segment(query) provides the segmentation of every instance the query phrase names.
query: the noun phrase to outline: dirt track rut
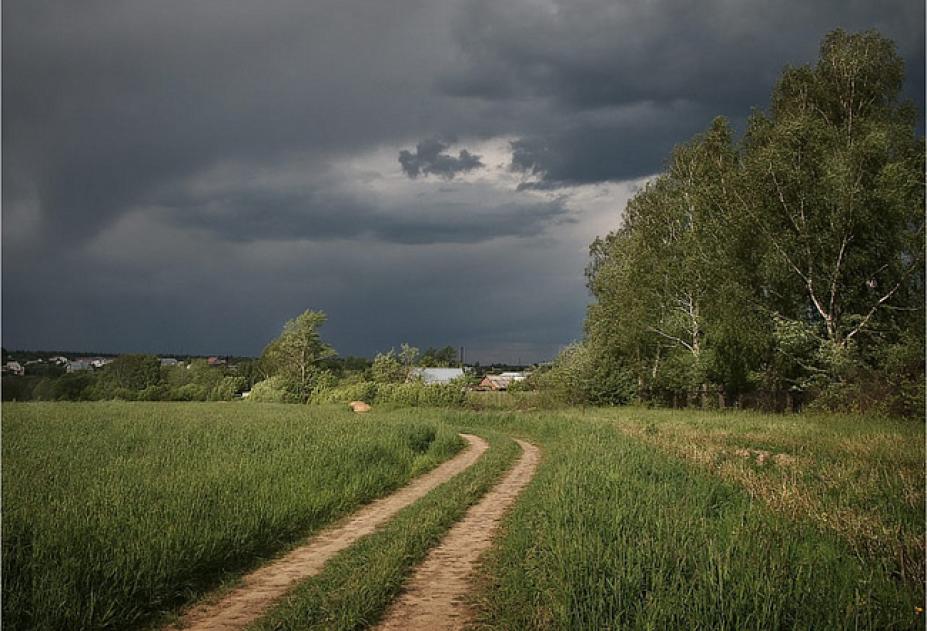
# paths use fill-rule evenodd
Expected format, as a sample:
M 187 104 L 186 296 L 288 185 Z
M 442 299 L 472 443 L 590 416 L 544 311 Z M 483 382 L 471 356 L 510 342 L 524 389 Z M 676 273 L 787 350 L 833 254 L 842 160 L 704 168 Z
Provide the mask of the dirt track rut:
M 242 584 L 217 602 L 198 606 L 189 611 L 179 623 L 168 628 L 210 631 L 241 629 L 260 617 L 272 604 L 298 582 L 321 572 L 326 562 L 359 539 L 371 533 L 403 508 L 424 496 L 430 491 L 472 465 L 489 446 L 481 437 L 461 434 L 469 445 L 463 452 L 389 496 L 372 502 L 344 520 L 325 529 L 280 559 L 269 564 L 244 577 Z
M 473 614 L 465 599 L 470 587 L 471 578 L 478 559 L 490 546 L 502 517 L 534 475 L 539 459 L 539 449 L 528 443 L 518 441 L 524 451 L 520 460 L 493 489 L 468 511 L 462 520 L 455 524 L 438 546 L 430 552 L 406 586 L 405 592 L 388 610 L 382 623 L 376 628 L 380 631 L 422 631 L 461 629 L 472 620 Z

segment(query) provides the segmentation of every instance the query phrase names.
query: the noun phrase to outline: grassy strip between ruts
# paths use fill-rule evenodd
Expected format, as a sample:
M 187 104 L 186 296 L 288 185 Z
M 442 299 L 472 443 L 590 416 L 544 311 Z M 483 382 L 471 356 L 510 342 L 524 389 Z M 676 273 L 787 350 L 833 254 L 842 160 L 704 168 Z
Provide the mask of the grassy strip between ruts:
M 415 568 L 455 522 L 494 485 L 512 465 L 520 453 L 520 448 L 509 437 L 483 430 L 478 433 L 489 441 L 490 447 L 474 465 L 402 511 L 383 529 L 362 540 L 330 561 L 323 572 L 301 584 L 263 618 L 250 627 L 251 631 L 267 631 L 324 629 L 329 630 L 362 628 L 377 621 Z
M 498 629 L 695 629 L 842 628 L 895 629 L 916 628 L 921 621 L 914 608 L 923 606 L 923 592 L 893 578 L 889 567 L 858 556 L 843 537 L 803 520 L 794 520 L 755 500 L 741 487 L 629 437 L 610 422 L 601 422 L 578 414 L 486 415 L 471 419 L 471 424 L 525 436 L 544 449 L 545 461 L 505 522 L 502 534 L 484 566 L 478 597 L 482 627 Z
M 456 453 L 463 443 L 454 430 L 425 412 L 372 420 L 339 408 L 276 405 L 133 403 L 46 404 L 4 404 L 3 417 L 3 621 L 5 629 L 105 629 L 138 627 L 250 568 L 366 502 L 387 494 Z

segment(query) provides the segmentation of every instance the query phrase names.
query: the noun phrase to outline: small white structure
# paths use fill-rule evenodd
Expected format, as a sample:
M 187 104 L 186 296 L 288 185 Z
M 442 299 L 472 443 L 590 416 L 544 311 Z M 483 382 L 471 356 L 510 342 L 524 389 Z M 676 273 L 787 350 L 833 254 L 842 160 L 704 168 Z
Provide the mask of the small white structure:
M 518 382 L 519 381 L 524 381 L 527 377 L 527 373 L 524 371 L 515 371 L 513 372 L 502 372 L 500 377 L 507 378 L 512 381 Z
M 413 368 L 410 374 L 410 379 L 419 379 L 424 383 L 428 385 L 449 383 L 464 376 L 463 370 L 459 368 Z
M 14 375 L 20 376 L 24 375 L 25 369 L 19 362 L 15 361 L 9 361 L 3 365 L 3 372 L 10 373 Z
M 70 373 L 92 369 L 91 360 L 87 359 L 76 359 L 68 362 L 66 370 L 67 373 Z
M 160 365 L 163 367 L 172 367 L 176 366 L 180 364 L 179 360 L 172 358 L 160 358 Z
M 68 358 L 61 356 L 50 357 L 48 361 L 56 365 L 63 366 L 67 366 L 69 362 Z

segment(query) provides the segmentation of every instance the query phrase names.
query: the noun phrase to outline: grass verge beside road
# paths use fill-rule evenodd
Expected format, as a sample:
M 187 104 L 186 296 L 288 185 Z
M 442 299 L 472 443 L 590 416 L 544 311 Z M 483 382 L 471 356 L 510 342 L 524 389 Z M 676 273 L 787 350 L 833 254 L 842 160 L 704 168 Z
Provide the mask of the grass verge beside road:
M 277 405 L 133 403 L 4 404 L 3 425 L 3 623 L 11 629 L 96 629 L 133 627 L 191 600 L 232 574 L 245 570 L 367 501 L 386 494 L 456 453 L 463 445 L 456 432 L 423 413 L 370 420 L 339 408 Z

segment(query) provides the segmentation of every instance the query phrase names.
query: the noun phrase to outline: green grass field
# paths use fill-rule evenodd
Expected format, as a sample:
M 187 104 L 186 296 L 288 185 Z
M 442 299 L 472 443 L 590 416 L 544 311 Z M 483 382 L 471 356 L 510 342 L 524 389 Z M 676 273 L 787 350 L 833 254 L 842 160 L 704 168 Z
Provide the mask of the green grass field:
M 878 629 L 922 627 L 914 607 L 923 607 L 924 424 L 852 417 L 775 416 L 741 413 L 650 411 L 630 408 L 529 414 L 485 415 L 482 421 L 495 429 L 533 439 L 545 449 L 545 463 L 514 511 L 484 573 L 480 605 L 486 627 L 503 629 L 674 628 L 859 628 Z M 698 442 L 714 432 L 724 447 L 710 456 Z M 747 446 L 769 454 L 763 459 L 739 455 Z M 860 534 L 856 523 L 880 525 Z
M 280 405 L 126 403 L 58 404 L 5 404 L 3 410 L 3 625 L 9 629 L 125 628 L 139 625 L 162 612 L 176 608 L 236 572 L 247 568 L 368 500 L 385 494 L 455 453 L 463 443 L 446 425 L 415 419 L 380 419 L 375 423 L 342 410 Z
M 678 411 L 629 408 L 541 411 L 378 410 L 358 418 L 339 407 L 227 404 L 106 404 L 7 404 L 3 419 L 3 621 L 11 628 L 121 628 L 141 626 L 254 565 L 368 499 L 383 494 L 453 454 L 461 446 L 455 432 L 465 429 L 488 437 L 492 447 L 475 466 L 400 513 L 389 525 L 332 560 L 323 573 L 301 585 L 255 626 L 260 629 L 362 628 L 376 620 L 428 549 L 513 461 L 518 451 L 507 435 L 528 439 L 543 449 L 537 476 L 517 502 L 481 572 L 476 600 L 482 627 L 500 629 L 681 628 L 835 628 L 904 629 L 924 626 L 915 608 L 924 606 L 924 424 L 876 418 Z

